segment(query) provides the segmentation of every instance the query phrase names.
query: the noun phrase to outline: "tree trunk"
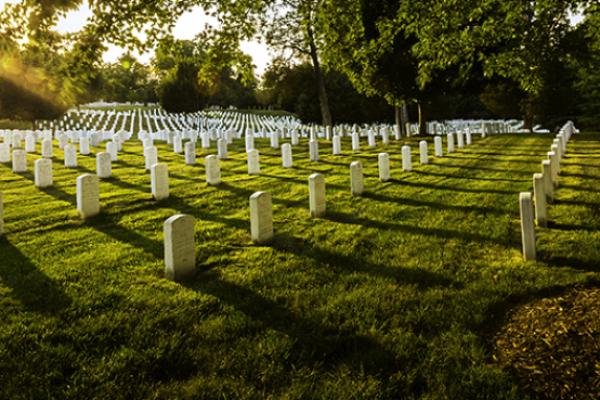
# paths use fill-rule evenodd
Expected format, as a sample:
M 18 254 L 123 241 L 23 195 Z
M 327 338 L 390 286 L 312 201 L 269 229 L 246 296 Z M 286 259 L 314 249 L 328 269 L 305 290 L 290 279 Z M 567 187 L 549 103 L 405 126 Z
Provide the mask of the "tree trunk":
M 310 51 L 310 55 L 316 80 L 317 81 L 319 102 L 320 106 L 323 126 L 332 126 L 332 118 L 329 105 L 323 72 L 321 68 L 315 43 L 312 28 L 308 26 L 307 32 Z
M 396 106 L 394 108 L 396 129 L 400 132 L 401 136 L 405 136 L 402 118 L 402 111 L 400 107 Z
M 427 133 L 427 123 L 425 105 L 421 102 L 417 102 L 418 108 L 418 115 L 419 119 L 418 123 L 419 133 L 421 135 L 426 135 Z

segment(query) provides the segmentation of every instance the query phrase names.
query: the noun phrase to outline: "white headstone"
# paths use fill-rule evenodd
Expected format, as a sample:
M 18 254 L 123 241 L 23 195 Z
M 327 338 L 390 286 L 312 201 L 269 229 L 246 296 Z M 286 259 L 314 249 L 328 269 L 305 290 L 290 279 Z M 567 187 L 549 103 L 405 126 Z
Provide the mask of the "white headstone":
M 0 143 L 0 163 L 7 163 L 11 161 L 11 148 L 9 143 Z
M 112 172 L 111 157 L 109 153 L 105 152 L 97 153 L 96 160 L 96 172 L 99 179 L 111 178 Z
M 311 140 L 309 143 L 309 149 L 310 161 L 319 161 L 319 142 L 316 140 Z
M 389 154 L 387 153 L 379 153 L 378 158 L 378 165 L 379 179 L 384 182 L 389 180 L 390 178 L 390 161 Z
M 341 136 L 337 135 L 334 135 L 332 141 L 332 154 L 335 155 L 340 155 L 341 153 Z
M 25 136 L 25 151 L 28 153 L 34 153 L 36 150 L 36 137 L 34 133 L 32 132 L 28 132 Z
M 42 157 L 47 158 L 52 158 L 53 156 L 53 151 L 52 140 L 48 139 L 46 139 L 42 141 Z
M 525 261 L 534 260 L 536 259 L 536 246 L 535 241 L 534 218 L 532 199 L 531 193 L 527 192 L 522 192 L 519 197 L 520 205 L 521 226 L 522 236 L 523 257 Z
M 79 144 L 80 152 L 81 155 L 89 155 L 90 151 L 90 141 L 88 137 L 81 137 Z
M 384 145 L 388 145 L 389 143 L 389 132 L 387 128 L 383 128 L 385 129 L 382 129 L 381 134 L 382 138 L 382 142 Z
M 403 145 L 405 146 L 402 146 L 402 165 L 403 171 L 408 171 L 406 172 L 412 171 L 411 149 L 409 145 Z
M 117 161 L 118 159 L 118 147 L 116 143 L 111 141 L 112 142 L 107 142 L 106 147 L 106 152 L 108 152 L 111 156 L 111 160 L 113 161 Z
M 158 150 L 155 146 L 151 146 L 144 149 L 145 151 L 145 170 L 148 171 L 150 170 L 151 166 L 158 163 Z
M 64 147 L 68 142 L 69 137 L 65 134 L 63 134 L 57 136 L 58 142 L 58 147 L 61 149 L 65 148 Z
M 64 160 L 64 164 L 66 168 L 76 168 L 78 164 L 77 163 L 77 154 L 76 150 L 75 145 L 71 144 L 67 144 L 64 148 L 63 150 Z
M 419 142 L 420 158 L 420 164 L 424 165 L 428 164 L 428 145 L 427 141 L 424 140 Z
M 221 182 L 221 178 L 220 163 L 219 158 L 215 155 L 210 155 L 205 158 L 206 181 L 209 185 L 218 186 Z
M 316 217 L 320 217 L 324 215 L 326 211 L 326 199 L 325 184 L 324 175 L 316 173 L 309 176 L 309 204 L 310 212 L 311 216 Z
M 537 173 L 533 175 L 534 192 L 535 206 L 535 213 L 537 225 L 541 227 L 547 227 L 547 216 L 546 195 L 544 187 L 544 181 L 543 174 Z
M 169 198 L 169 186 L 168 165 L 163 163 L 159 164 L 154 164 L 151 168 L 151 191 L 154 199 L 158 201 Z
M 100 212 L 99 193 L 99 181 L 98 176 L 91 174 L 83 174 L 77 178 L 77 209 L 81 218 L 86 219 L 95 216 Z M 100 153 L 104 155 L 108 153 Z
M 35 186 L 39 188 L 43 188 L 52 186 L 53 182 L 52 160 L 46 158 L 42 158 L 35 161 L 34 166 L 34 180 Z
M 217 147 L 218 155 L 219 159 L 224 160 L 228 158 L 228 148 L 227 146 L 228 144 L 226 139 L 221 138 L 217 140 Z
M 452 133 L 448 133 L 450 134 L 447 134 L 447 152 L 449 153 L 453 153 L 455 149 L 454 148 L 454 136 Z
M 464 137 L 462 132 L 457 132 L 456 137 L 457 135 L 457 144 L 458 148 L 464 148 Z
M 196 155 L 195 142 L 190 141 L 185 143 L 185 164 L 188 165 L 194 165 L 196 162 Z
M 547 153 L 549 159 L 552 167 L 551 170 L 552 181 L 554 186 L 558 186 L 558 160 L 555 152 L 552 151 Z
M 358 161 L 354 161 L 350 164 L 351 186 L 351 191 L 352 195 L 359 196 L 363 193 L 364 189 L 364 182 L 362 164 Z
M 13 172 L 18 173 L 22 173 L 27 171 L 27 154 L 24 150 L 19 149 L 13 150 L 12 155 L 12 168 Z
M 253 175 L 261 174 L 260 173 L 259 151 L 255 149 L 253 149 L 247 152 L 247 158 L 248 174 Z
M 251 133 L 247 132 L 245 136 L 245 144 L 246 150 L 247 152 L 254 149 L 254 137 Z
M 541 164 L 542 164 L 542 173 L 544 181 L 544 191 L 546 195 L 548 202 L 552 203 L 554 198 L 554 186 L 552 180 L 552 166 L 550 160 L 543 160 Z
M 291 144 L 294 146 L 299 144 L 299 133 L 297 129 L 293 129 L 291 133 Z
M 196 263 L 195 256 L 195 234 L 194 227 L 195 221 L 193 217 L 189 215 L 178 214 L 167 219 L 164 224 L 164 243 L 165 265 L 165 275 L 168 279 L 177 281 L 194 276 Z
M 438 157 L 443 157 L 443 152 L 442 137 L 438 136 L 435 136 L 434 139 L 434 146 L 435 156 Z
M 201 135 L 201 147 L 205 149 L 211 148 L 210 147 L 210 136 L 208 132 L 202 132 Z
M 368 146 L 370 147 L 374 147 L 376 146 L 376 142 L 375 133 L 373 130 L 369 130 L 368 133 Z
M 466 134 L 466 143 L 467 145 L 471 145 L 472 143 L 472 135 L 470 131 L 469 130 Z
M 183 151 L 183 144 L 182 137 L 178 135 L 175 135 L 173 139 L 173 151 L 178 154 L 181 154 Z
M 271 146 L 271 148 L 276 149 L 280 148 L 279 147 L 279 133 L 275 131 L 273 132 L 271 132 L 270 140 Z
M 251 237 L 253 242 L 259 244 L 265 243 L 271 240 L 273 236 L 272 205 L 271 194 L 267 192 L 257 192 L 249 197 L 250 205 Z
M 282 160 L 282 166 L 285 168 L 291 168 L 293 165 L 292 148 L 291 144 L 287 143 L 286 143 L 281 146 Z
M 355 151 L 359 151 L 360 149 L 360 137 L 358 132 L 353 132 L 352 135 L 352 150 Z

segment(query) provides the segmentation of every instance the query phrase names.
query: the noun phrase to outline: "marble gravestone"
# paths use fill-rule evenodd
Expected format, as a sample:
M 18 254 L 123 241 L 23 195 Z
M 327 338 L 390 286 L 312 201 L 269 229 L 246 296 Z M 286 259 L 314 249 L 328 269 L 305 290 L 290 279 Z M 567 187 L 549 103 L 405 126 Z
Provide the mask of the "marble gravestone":
M 428 164 L 428 145 L 427 141 L 424 140 L 419 142 L 420 158 L 420 164 L 424 165 Z
M 326 209 L 326 201 L 325 182 L 323 174 L 314 173 L 309 176 L 309 207 L 311 216 L 317 218 L 325 215 Z
M 196 155 L 195 142 L 190 141 L 185 143 L 185 164 L 188 165 L 194 165 L 196 162 Z
M 100 212 L 99 193 L 99 180 L 97 175 L 89 174 L 83 174 L 77 178 L 77 209 L 79 214 L 82 219 L 86 219 L 95 216 Z
M 535 230 L 534 229 L 534 216 L 531 193 L 527 192 L 521 192 L 519 198 L 520 206 L 521 226 L 523 255 L 524 261 L 536 260 Z
M 205 158 L 206 182 L 212 186 L 216 186 L 220 185 L 221 181 L 221 177 L 220 164 L 219 158 L 215 155 L 210 155 Z
M 103 179 L 110 178 L 112 174 L 111 155 L 106 152 L 102 152 L 97 154 L 96 159 L 96 171 L 98 178 Z
M 53 181 L 52 160 L 46 158 L 42 158 L 35 161 L 34 166 L 34 182 L 36 187 L 40 188 L 44 188 L 49 187 L 53 185 Z
M 292 148 L 291 144 L 287 143 L 286 143 L 281 146 L 282 160 L 282 166 L 285 168 L 291 168 L 293 165 Z
M 164 163 L 160 163 L 158 164 L 154 164 L 151 168 L 151 190 L 153 198 L 158 201 L 169 198 L 169 186 L 168 165 Z
M 19 149 L 13 150 L 12 155 L 12 168 L 13 172 L 18 173 L 23 173 L 27 171 L 27 154 L 24 150 Z
M 435 157 L 443 157 L 443 151 L 442 138 L 439 136 L 435 136 L 434 141 L 434 147 Z
M 77 161 L 77 154 L 75 145 L 71 144 L 67 144 L 64 148 L 63 150 L 64 160 L 64 166 L 67 168 L 76 168 L 78 164 Z
M 171 217 L 166 220 L 163 227 L 164 241 L 165 275 L 169 280 L 179 281 L 190 277 L 194 275 L 196 270 L 195 249 L 195 233 L 194 229 L 195 221 L 193 217 L 189 215 L 178 214 Z
M 364 181 L 362 165 L 359 161 L 353 161 L 350 165 L 351 190 L 352 195 L 358 196 L 362 195 L 364 188 Z
M 341 136 L 337 135 L 334 135 L 332 141 L 332 154 L 335 155 L 340 155 L 341 153 Z
M 0 143 L 0 163 L 7 163 L 11 161 L 11 148 L 9 143 Z
M 254 243 L 259 244 L 263 244 L 269 242 L 273 237 L 272 206 L 271 194 L 267 192 L 257 192 L 249 197 L 250 207 L 251 238 Z
M 260 174 L 260 172 L 259 151 L 255 149 L 253 149 L 247 152 L 247 160 L 248 174 L 251 175 L 256 175 Z
M 402 146 L 402 165 L 403 171 L 409 172 L 412 171 L 411 149 L 409 145 L 407 145 L 403 145 L 405 146 Z
M 378 165 L 379 179 L 384 182 L 388 181 L 390 178 L 390 161 L 389 154 L 387 153 L 379 153 L 378 158 Z

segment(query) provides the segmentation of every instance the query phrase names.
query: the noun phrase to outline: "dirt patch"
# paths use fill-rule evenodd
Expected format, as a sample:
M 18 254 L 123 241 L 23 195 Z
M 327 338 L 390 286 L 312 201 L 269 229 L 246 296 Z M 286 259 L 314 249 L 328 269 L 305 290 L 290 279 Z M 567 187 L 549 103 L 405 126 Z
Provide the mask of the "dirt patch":
M 511 372 L 527 392 L 540 399 L 600 399 L 600 288 L 575 288 L 560 296 L 539 300 L 518 309 L 496 335 L 495 342 L 494 359 Z

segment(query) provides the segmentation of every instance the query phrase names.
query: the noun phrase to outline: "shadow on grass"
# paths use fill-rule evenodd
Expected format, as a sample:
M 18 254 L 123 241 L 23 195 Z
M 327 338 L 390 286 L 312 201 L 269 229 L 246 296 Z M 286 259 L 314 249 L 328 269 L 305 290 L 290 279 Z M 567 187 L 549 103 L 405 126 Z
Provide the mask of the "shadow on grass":
M 518 182 L 520 183 L 525 182 L 529 182 L 529 180 L 525 179 L 495 178 L 484 177 L 474 176 L 469 176 L 454 174 L 446 174 L 427 171 L 418 170 L 414 170 L 410 172 L 418 174 L 441 177 L 448 179 L 467 180 L 487 181 L 496 182 Z
M 460 287 L 460 284 L 442 275 L 421 269 L 406 268 L 399 266 L 390 266 L 373 263 L 355 253 L 351 255 L 345 255 L 312 245 L 302 239 L 293 237 L 284 233 L 276 233 L 269 246 L 281 251 L 295 254 L 302 257 L 309 257 L 316 261 L 319 265 L 340 273 L 353 273 L 357 272 L 377 276 L 394 279 L 397 283 L 414 285 L 422 289 L 441 286 L 448 287 Z
M 0 254 L 2 254 L 2 260 L 0 263 L 0 277 L 3 283 L 11 289 L 10 294 L 23 304 L 26 310 L 43 313 L 55 313 L 67 307 L 71 304 L 71 300 L 61 289 L 58 284 L 44 274 L 35 266 L 31 260 L 27 257 L 5 237 L 0 237 Z
M 436 161 L 427 165 L 438 167 L 447 168 L 464 169 L 468 169 L 482 171 L 487 171 L 495 173 L 527 175 L 528 176 L 532 174 L 532 171 L 521 170 L 501 169 L 493 168 L 478 166 L 471 166 L 460 164 L 451 164 L 440 162 L 443 158 L 438 158 L 434 160 Z
M 485 193 L 505 195 L 515 195 L 519 190 L 510 190 L 488 189 L 482 189 L 464 188 L 456 186 L 452 186 L 435 184 L 422 182 L 417 182 L 405 180 L 400 180 L 393 178 L 387 182 L 391 182 L 407 186 L 424 188 L 436 190 L 449 191 L 471 193 Z
M 325 326 L 316 320 L 305 317 L 272 300 L 265 297 L 248 288 L 226 280 L 222 279 L 217 271 L 210 271 L 196 276 L 192 281 L 185 283 L 188 288 L 214 296 L 222 302 L 231 306 L 243 313 L 253 320 L 261 323 L 265 329 L 272 329 L 283 333 L 293 339 L 294 344 L 290 350 L 287 362 L 291 365 L 303 365 L 310 368 L 330 367 L 340 364 L 370 375 L 400 368 L 397 361 L 392 354 L 372 338 L 333 326 Z
M 505 239 L 501 240 L 473 233 L 436 228 L 425 228 L 409 225 L 405 225 L 361 218 L 351 214 L 342 213 L 338 212 L 328 211 L 324 218 L 334 222 L 359 225 L 366 227 L 410 233 L 418 235 L 433 236 L 442 238 L 493 244 L 508 247 L 517 247 L 521 244 L 518 239 L 510 240 Z
M 367 191 L 362 194 L 362 197 L 372 199 L 377 201 L 386 202 L 417 207 L 428 207 L 437 210 L 453 210 L 466 213 L 475 212 L 483 214 L 491 214 L 504 215 L 508 211 L 491 207 L 485 207 L 466 205 L 454 205 L 420 200 L 409 198 L 393 197 Z

